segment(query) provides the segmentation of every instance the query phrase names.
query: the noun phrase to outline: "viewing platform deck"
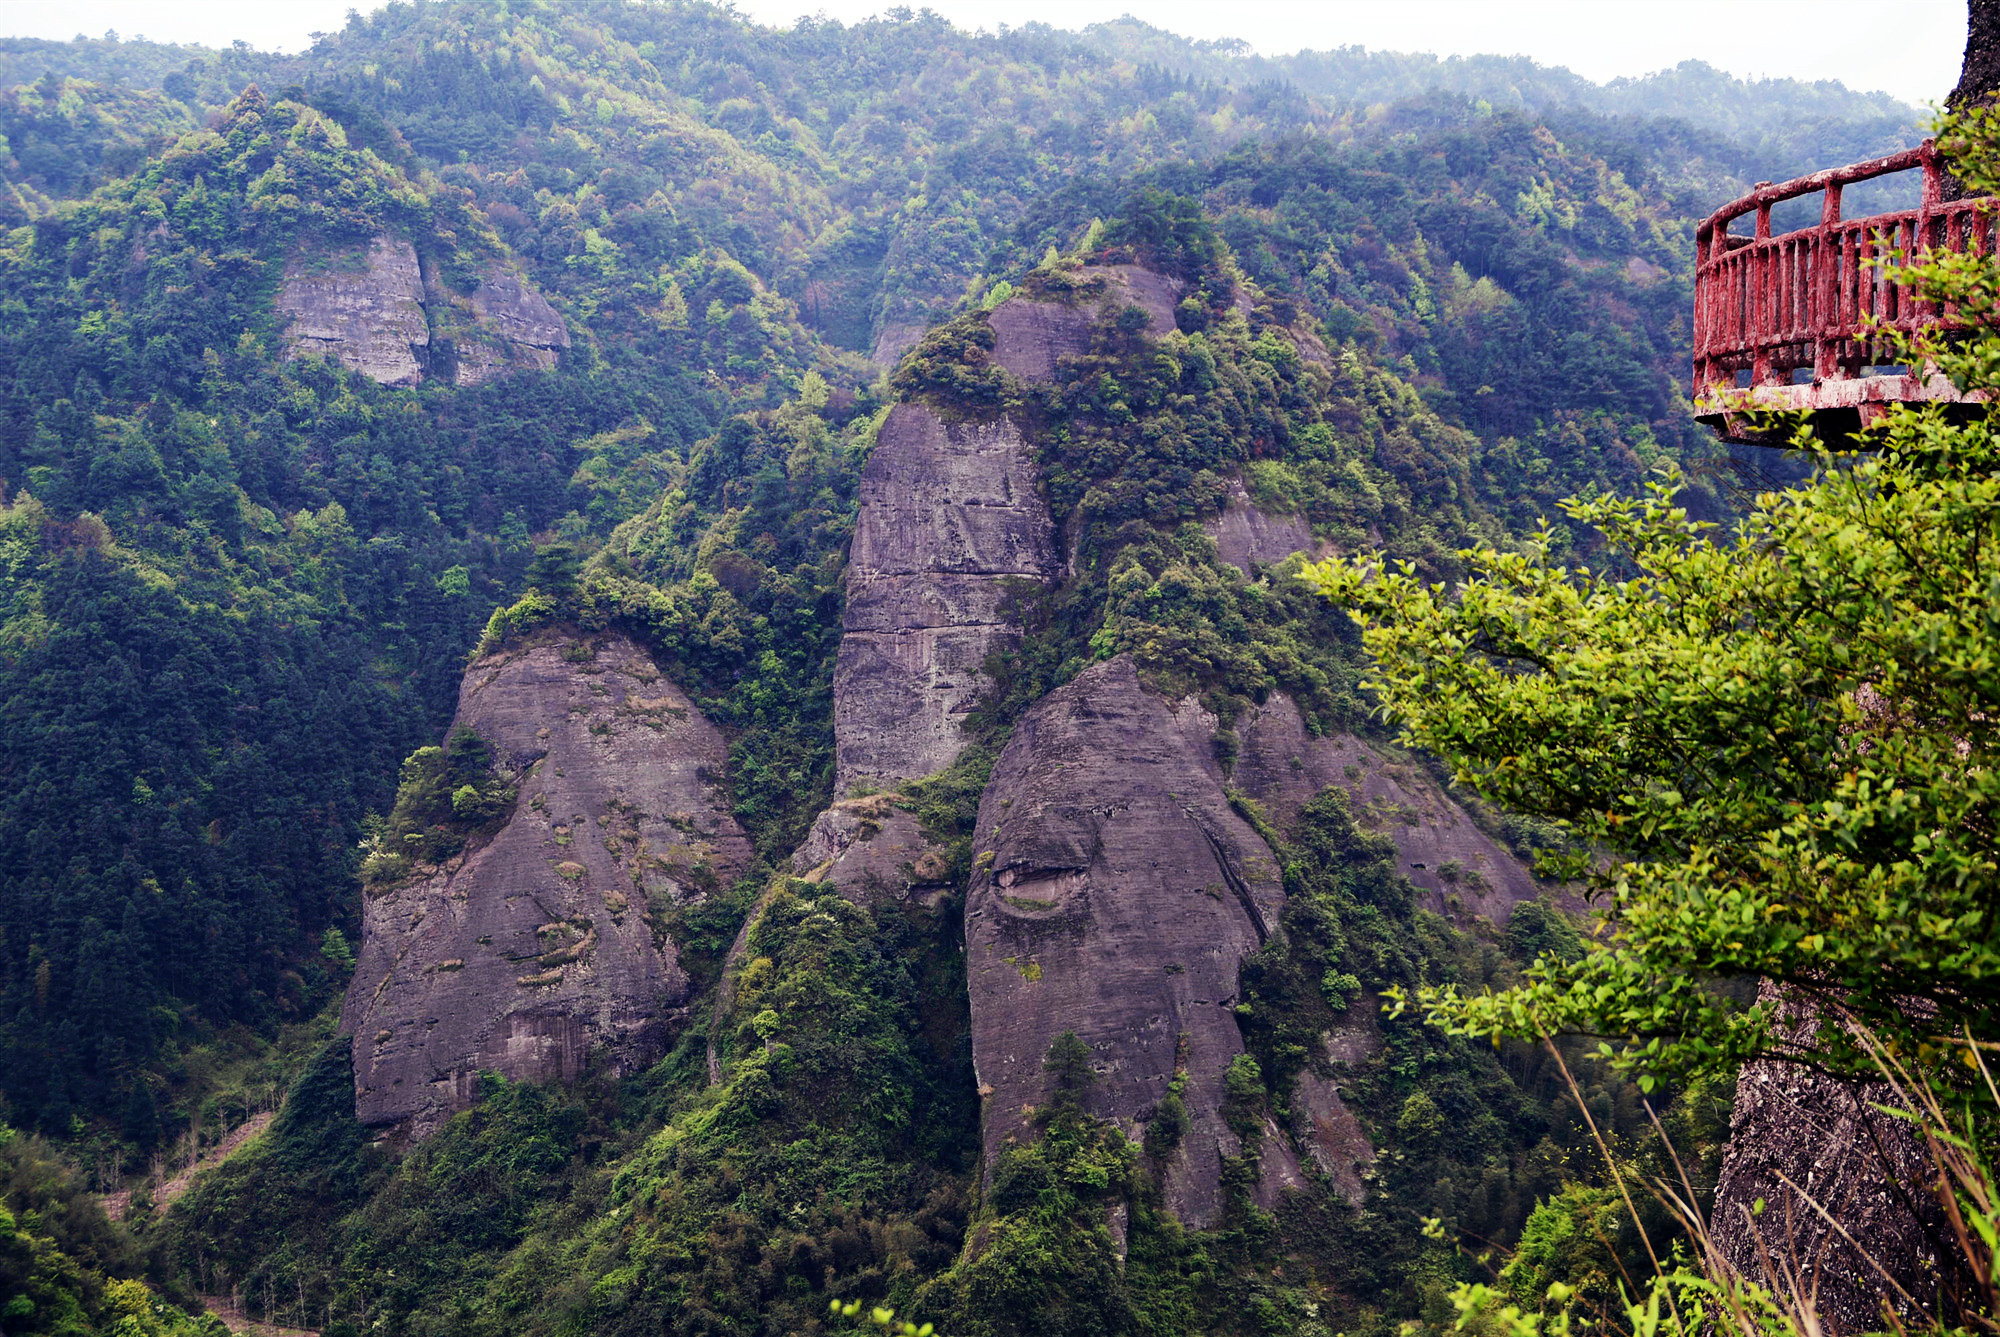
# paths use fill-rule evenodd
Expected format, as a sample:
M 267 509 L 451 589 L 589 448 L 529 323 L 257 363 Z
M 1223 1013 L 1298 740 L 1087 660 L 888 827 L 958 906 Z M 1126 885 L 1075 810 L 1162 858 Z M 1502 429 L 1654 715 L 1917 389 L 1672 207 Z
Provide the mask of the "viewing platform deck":
M 1880 332 L 1955 323 L 1955 316 L 1895 281 L 1894 274 L 1928 249 L 1994 253 L 1994 201 L 1987 198 L 1945 200 L 1946 168 L 1931 140 L 1914 149 L 1774 185 L 1767 183 L 1719 210 L 1698 227 L 1693 344 L 1696 417 L 1733 441 L 1778 444 L 1784 435 L 1758 429 L 1746 410 L 1809 411 L 1822 438 L 1836 440 L 1880 417 L 1893 402 L 1964 401 L 1950 381 L 1923 368 L 1889 364 L 1895 354 Z M 1915 208 L 1850 219 L 1841 217 L 1843 187 L 1916 169 L 1922 172 L 1921 201 Z M 1821 192 L 1820 222 L 1772 236 L 1773 206 Z M 1730 235 L 1730 224 L 1754 214 L 1754 235 Z

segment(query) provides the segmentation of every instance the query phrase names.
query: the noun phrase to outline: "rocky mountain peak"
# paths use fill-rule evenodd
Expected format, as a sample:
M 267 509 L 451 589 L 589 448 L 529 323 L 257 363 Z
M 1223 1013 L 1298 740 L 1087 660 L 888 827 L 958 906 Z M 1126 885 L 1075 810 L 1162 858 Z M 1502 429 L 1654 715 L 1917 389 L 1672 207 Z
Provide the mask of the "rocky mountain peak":
M 669 911 L 726 887 L 749 866 L 749 848 L 722 789 L 727 753 L 721 736 L 639 645 L 623 635 L 574 635 L 550 631 L 475 661 L 466 671 L 453 729 L 470 729 L 488 744 L 517 791 L 505 823 L 489 841 L 366 899 L 363 944 L 341 1021 L 353 1037 L 357 1112 L 367 1124 L 399 1124 L 418 1137 L 473 1098 L 478 1072 L 492 1071 L 516 1080 L 573 1079 L 592 1063 L 627 1072 L 660 1056 L 690 986 L 664 922 Z

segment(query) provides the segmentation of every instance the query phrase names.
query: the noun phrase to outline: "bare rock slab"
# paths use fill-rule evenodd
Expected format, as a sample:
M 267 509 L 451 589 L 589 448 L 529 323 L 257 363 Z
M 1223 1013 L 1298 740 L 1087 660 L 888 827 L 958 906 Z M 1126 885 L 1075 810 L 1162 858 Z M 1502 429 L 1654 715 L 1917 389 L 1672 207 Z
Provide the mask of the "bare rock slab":
M 1258 506 L 1249 495 L 1239 474 L 1228 476 L 1229 490 L 1222 513 L 1203 522 L 1222 560 L 1253 576 L 1255 567 L 1276 565 L 1299 551 L 1319 556 L 1321 546 L 1304 517 L 1277 513 Z
M 419 383 L 430 339 L 422 276 L 415 249 L 409 241 L 385 234 L 374 237 L 365 250 L 295 255 L 288 263 L 276 300 L 279 312 L 289 319 L 284 338 L 290 355 L 314 354 L 327 357 L 382 384 L 405 386 Z
M 837 887 L 848 899 L 865 904 L 916 899 L 929 904 L 953 891 L 946 854 L 925 836 L 915 815 L 899 804 L 899 794 L 887 793 L 836 802 L 818 817 L 807 838 L 792 859 L 797 875 Z
M 562 318 L 539 291 L 512 270 L 497 264 L 488 267 L 469 302 L 477 324 L 476 333 L 459 341 L 456 384 L 477 385 L 519 370 L 547 370 L 556 367 L 560 354 L 571 346 L 571 340 Z
M 1266 844 L 1230 807 L 1221 787 L 1162 701 L 1143 690 L 1130 659 L 1122 656 L 1088 670 L 1032 708 L 1016 727 L 981 800 L 976 864 L 965 908 L 975 1068 L 984 1100 L 983 1140 L 989 1162 L 1011 1142 L 1032 1137 L 1031 1113 L 1044 1097 L 1043 1057 L 1057 1034 L 1073 1029 L 1090 1049 L 1099 1079 L 1090 1092 L 1091 1110 L 1139 1138 L 1180 1064 L 1187 1070 L 1187 1132 L 1166 1168 L 1166 1201 L 1185 1224 L 1207 1226 L 1220 1210 L 1220 1160 L 1242 1150 L 1222 1116 L 1225 1069 L 1243 1048 L 1234 1013 L 1241 962 L 1274 930 L 1283 901 L 1280 872 Z M 1299 1167 L 1282 1137 L 1264 1142 L 1265 1173 L 1277 1184 L 1298 1181 Z
M 980 669 L 989 653 L 1019 637 L 1017 624 L 1005 609 L 1015 588 L 1046 584 L 1061 571 L 1047 505 L 1036 491 L 1033 456 L 1009 419 L 946 423 L 929 407 L 903 403 L 886 419 L 860 483 L 860 505 L 848 572 L 848 600 L 835 672 L 836 791 L 845 793 L 856 780 L 896 781 L 929 775 L 947 766 L 964 746 L 960 723 L 988 683 Z
M 1276 693 L 1237 722 L 1239 749 L 1230 780 L 1258 803 L 1281 832 L 1295 820 L 1300 810 L 1327 785 L 1339 786 L 1349 794 L 1356 817 L 1364 827 L 1390 838 L 1396 846 L 1398 871 L 1426 894 L 1426 904 L 1440 911 L 1456 907 L 1504 927 L 1516 903 L 1536 897 L 1541 888 L 1525 863 L 1483 831 L 1460 804 L 1412 763 L 1390 759 L 1351 734 L 1310 736 L 1296 704 L 1285 694 Z M 1188 731 L 1209 727 L 1210 717 Z
M 407 1135 L 420 1138 L 472 1099 L 481 1070 L 524 1081 L 572 1080 L 592 1061 L 613 1072 L 635 1070 L 664 1053 L 671 1019 L 687 1000 L 688 981 L 655 914 L 726 886 L 748 868 L 752 854 L 721 787 L 726 759 L 725 740 L 639 646 L 621 635 L 551 636 L 483 658 L 467 669 L 455 723 L 478 731 L 519 782 L 515 808 L 496 836 L 455 862 L 365 901 L 362 947 L 343 1010 L 342 1030 L 353 1035 L 357 1115 L 365 1124 L 402 1124 Z
M 427 275 L 412 242 L 386 233 L 375 236 L 364 249 L 299 252 L 288 261 L 275 303 L 285 320 L 284 347 L 289 356 L 321 355 L 388 386 L 415 386 L 432 373 L 442 331 L 456 350 L 454 384 L 476 385 L 516 371 L 552 369 L 572 342 L 561 316 L 523 276 L 498 261 L 487 266 L 469 299 L 449 292 L 434 272 Z

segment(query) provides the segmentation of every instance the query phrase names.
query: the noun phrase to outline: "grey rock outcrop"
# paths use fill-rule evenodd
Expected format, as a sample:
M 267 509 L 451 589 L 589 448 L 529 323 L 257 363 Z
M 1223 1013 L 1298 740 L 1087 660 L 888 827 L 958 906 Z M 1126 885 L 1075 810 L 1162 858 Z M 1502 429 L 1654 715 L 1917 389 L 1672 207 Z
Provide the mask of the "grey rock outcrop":
M 1446 912 L 1455 906 L 1504 927 L 1516 903 L 1536 896 L 1541 888 L 1525 864 L 1481 829 L 1466 810 L 1410 761 L 1392 761 L 1358 738 L 1344 734 L 1310 736 L 1296 704 L 1284 693 L 1273 693 L 1263 705 L 1250 708 L 1237 722 L 1238 747 L 1230 781 L 1259 804 L 1280 831 L 1287 829 L 1304 805 L 1329 784 L 1348 792 L 1357 821 L 1395 843 L 1398 871 L 1426 893 L 1428 907 Z M 1192 734 L 1213 727 L 1213 717 L 1205 716 L 1187 727 Z
M 946 421 L 925 404 L 898 405 L 884 423 L 861 481 L 858 520 L 848 565 L 847 604 L 835 676 L 836 794 L 845 794 L 856 781 L 891 783 L 932 774 L 949 764 L 964 746 L 960 722 L 989 684 L 981 670 L 987 656 L 1020 636 L 1009 606 L 1015 595 L 1059 580 L 1065 569 L 1048 507 L 1038 492 L 1034 453 L 1011 418 Z M 1064 358 L 1087 352 L 1092 324 L 1106 303 L 1141 305 L 1155 336 L 1174 329 L 1175 282 L 1134 265 L 1085 270 L 1103 281 L 1101 295 L 1069 304 L 1013 297 L 988 313 L 997 365 L 1032 384 L 1052 381 Z
M 1178 281 L 1137 266 L 1088 266 L 1079 272 L 1084 281 L 1097 280 L 1098 293 L 1064 303 L 1013 297 L 997 306 L 986 318 L 995 336 L 993 362 L 1029 383 L 1049 383 L 1055 379 L 1063 360 L 1088 353 L 1092 327 L 1106 307 L 1137 306 L 1147 314 L 1146 332 L 1157 339 L 1176 329 L 1174 310 L 1181 287 Z
M 1091 1050 L 1099 1079 L 1090 1092 L 1091 1110 L 1139 1138 L 1179 1067 L 1186 1070 L 1187 1129 L 1165 1169 L 1166 1201 L 1184 1223 L 1207 1226 L 1220 1210 L 1220 1159 L 1241 1153 L 1240 1140 L 1223 1119 L 1224 1071 L 1243 1048 L 1234 1013 L 1241 962 L 1274 930 L 1283 899 L 1279 868 L 1260 836 L 1232 810 L 1219 784 L 1162 701 L 1143 690 L 1129 657 L 1094 666 L 1032 708 L 1020 721 L 996 764 L 979 810 L 977 856 L 965 908 L 975 1067 L 985 1105 L 983 1140 L 988 1160 L 1031 1132 L 1031 1111 L 1044 1097 L 1043 1057 L 1056 1035 L 1073 1029 Z M 1264 1176 L 1274 1186 L 1304 1181 L 1284 1137 L 1265 1137 Z
M 870 360 L 884 368 L 893 368 L 902 358 L 923 336 L 926 327 L 921 322 L 908 320 L 884 320 L 870 352 Z
M 1251 576 L 1255 567 L 1276 565 L 1298 551 L 1319 557 L 1323 545 L 1314 537 L 1309 523 L 1302 516 L 1277 513 L 1257 505 L 1249 495 L 1239 474 L 1231 474 L 1227 480 L 1230 488 L 1222 513 L 1207 520 L 1204 527 L 1215 543 L 1219 557 Z
M 1053 379 L 1062 359 L 1081 356 L 1089 351 L 1092 313 L 1079 306 L 1011 298 L 987 314 L 988 325 L 994 334 L 993 360 L 995 364 L 1029 383 L 1047 383 Z
M 1186 285 L 1180 280 L 1137 265 L 1121 264 L 1086 268 L 1085 274 L 1103 274 L 1107 280 L 1107 298 L 1122 305 L 1136 306 L 1145 311 L 1148 318 L 1148 333 L 1157 338 L 1176 329 L 1176 309 Z
M 953 890 L 947 856 L 923 834 L 916 816 L 900 804 L 900 795 L 891 792 L 835 802 L 817 821 L 792 862 L 798 874 L 836 887 L 849 898 L 861 902 L 918 899 L 929 903 Z
M 420 1138 L 470 1099 L 482 1069 L 520 1080 L 573 1079 L 593 1056 L 608 1071 L 629 1071 L 658 1057 L 689 987 L 671 941 L 655 922 L 658 910 L 701 897 L 739 877 L 751 861 L 749 846 L 720 787 L 727 755 L 723 739 L 637 645 L 617 634 L 574 639 L 549 635 L 476 661 L 465 674 L 455 724 L 476 730 L 518 779 L 518 796 L 508 821 L 488 843 L 364 903 L 363 943 L 343 1011 L 342 1029 L 353 1036 L 357 1117 L 369 1124 L 402 1124 L 405 1135 Z
M 987 685 L 981 668 L 988 654 L 1019 637 L 1018 625 L 1006 607 L 1017 588 L 1042 586 L 1060 574 L 1053 525 L 1036 485 L 1034 461 L 1012 420 L 945 422 L 927 406 L 903 403 L 890 412 L 861 480 L 859 516 L 850 554 L 844 627 L 835 670 L 836 793 L 845 793 L 858 779 L 892 782 L 931 774 L 947 766 L 964 746 L 960 723 Z
M 421 381 L 431 335 L 424 305 L 424 284 L 416 252 L 410 241 L 384 234 L 373 238 L 365 252 L 302 253 L 288 261 L 275 303 L 287 319 L 286 346 L 291 355 L 316 354 L 330 358 L 381 383 L 404 387 Z
M 549 370 L 572 344 L 564 322 L 542 294 L 512 271 L 498 264 L 489 266 L 469 301 L 477 327 L 457 340 L 456 384 L 476 385 L 519 370 Z
M 1359 1205 L 1366 1194 L 1362 1174 L 1377 1159 L 1374 1147 L 1355 1113 L 1342 1101 L 1336 1084 L 1308 1070 L 1298 1076 L 1292 1101 L 1301 1123 L 1299 1144 L 1326 1175 L 1337 1193 L 1351 1205 Z
M 427 275 L 413 245 L 405 239 L 382 233 L 363 248 L 337 252 L 303 251 L 289 259 L 275 302 L 285 321 L 284 344 L 289 356 L 316 355 L 330 358 L 383 384 L 413 386 L 432 374 L 438 355 L 438 331 L 449 333 L 456 352 L 454 384 L 475 385 L 514 371 L 552 368 L 571 341 L 563 321 L 547 300 L 518 274 L 498 263 L 489 265 L 471 298 L 453 296 L 432 273 Z

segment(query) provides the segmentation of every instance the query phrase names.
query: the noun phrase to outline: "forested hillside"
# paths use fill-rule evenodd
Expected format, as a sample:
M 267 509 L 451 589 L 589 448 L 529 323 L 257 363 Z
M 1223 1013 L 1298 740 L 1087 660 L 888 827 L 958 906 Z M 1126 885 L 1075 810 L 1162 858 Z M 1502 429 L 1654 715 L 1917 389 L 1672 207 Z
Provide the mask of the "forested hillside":
M 1601 1193 L 1546 1060 L 1393 1022 L 1340 1088 L 1373 1149 L 1366 1193 L 1257 1201 L 1258 1140 L 1303 1109 L 1325 1035 L 1392 985 L 1503 981 L 1573 930 L 1532 895 L 1508 917 L 1463 909 L 1478 887 L 1390 847 L 1337 792 L 1274 817 L 1230 766 L 1279 697 L 1309 738 L 1381 743 L 1352 630 L 1286 570 L 1289 552 L 1381 546 L 1433 579 L 1456 576 L 1468 544 L 1513 545 L 1568 495 L 1631 492 L 1662 462 L 1688 471 L 1687 505 L 1719 519 L 1738 505 L 1728 463 L 1695 426 L 1685 399 L 1693 219 L 1748 184 L 1915 140 L 1911 110 L 1828 86 L 1741 85 L 1697 68 L 1603 90 L 1560 71 L 1336 53 L 1263 62 L 1130 24 L 968 35 L 929 13 L 767 30 L 707 4 L 453 0 L 360 15 L 298 57 L 113 40 L 0 44 L 0 680 L 0 1116 L 108 1189 L 139 1184 L 285 1096 L 273 1131 L 167 1214 L 135 1213 L 154 1285 L 173 1297 L 241 1289 L 253 1310 L 331 1332 L 615 1328 L 701 1332 L 814 1331 L 830 1297 L 913 1300 L 960 1331 L 1358 1331 L 1447 1322 L 1439 1288 L 1462 1262 L 1423 1235 L 1424 1217 L 1515 1240 L 1540 1199 Z M 755 855 L 745 876 L 645 910 L 686 985 L 659 1065 L 570 1087 L 484 1079 L 484 1098 L 415 1150 L 355 1123 L 348 1038 L 328 1039 L 362 939 L 364 897 L 460 867 L 529 772 L 446 736 L 469 655 L 629 635 L 728 744 L 717 786 Z M 1248 1143 L 1212 1229 L 1184 1229 L 1158 1191 L 1177 1138 L 1089 1114 L 1091 1076 L 1055 1050 L 1041 1142 L 995 1169 L 983 1160 L 962 916 L 983 787 L 1030 710 L 1098 663 L 1130 664 L 1154 696 L 1195 703 L 1241 829 L 1270 855 L 1286 918 L 1245 966 L 1223 1121 Z M 1061 547 L 1060 573 L 1006 604 L 1020 637 L 985 663 L 956 764 L 900 786 L 945 893 L 891 904 L 840 896 L 793 860 L 836 794 L 836 674 L 867 467 L 892 415 L 920 408 L 942 425 L 1010 424 Z M 311 284 L 373 284 L 411 375 L 367 376 L 338 336 L 302 343 Z M 1013 301 L 1072 331 L 1034 376 L 1005 365 L 994 320 Z M 1630 1155 L 1655 1155 L 1633 1087 L 1586 1065 L 1591 1097 Z M 1299 542 L 1239 560 L 1219 537 L 1228 515 L 1284 519 Z M 520 310 L 546 311 L 545 361 L 480 362 Z M 138 1262 L 58 1241 L 33 1247 L 94 1260 L 85 1311 Z M 1689 1090 L 1672 1112 L 1697 1152 L 1714 1140 L 1715 1092 Z M 1494 849 L 1531 857 L 1547 829 L 1479 811 Z M 1173 293 L 1159 312 L 1116 299 L 1127 270 Z M 1550 550 L 1595 561 L 1596 536 L 1556 525 Z M 1395 758 L 1403 794 L 1429 793 L 1420 759 Z M 66 1330 L 32 1306 L 7 1333 Z M 1613 1232 L 1589 1266 L 1636 1246 Z

